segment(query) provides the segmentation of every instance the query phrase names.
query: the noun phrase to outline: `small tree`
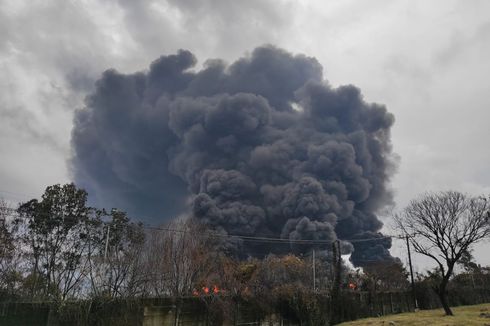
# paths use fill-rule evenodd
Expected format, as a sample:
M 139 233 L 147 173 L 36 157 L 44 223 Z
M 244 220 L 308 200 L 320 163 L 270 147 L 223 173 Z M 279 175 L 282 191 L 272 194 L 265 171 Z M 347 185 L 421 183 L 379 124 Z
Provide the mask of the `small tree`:
M 470 197 L 457 191 L 448 191 L 437 193 L 427 193 L 412 202 L 399 214 L 395 216 L 396 225 L 401 231 L 410 236 L 411 243 L 415 251 L 431 258 L 437 263 L 440 276 L 439 280 L 434 288 L 447 315 L 453 315 L 449 305 L 447 294 L 447 286 L 456 264 L 466 252 L 470 250 L 473 244 L 490 236 L 490 216 L 488 199 L 481 197 Z
M 403 290 L 408 288 L 410 284 L 408 281 L 408 273 L 402 263 L 398 261 L 393 262 L 391 261 L 383 262 L 385 261 L 376 261 L 366 264 L 363 268 L 367 283 L 366 286 L 369 290 L 374 292 L 379 291 L 386 291 Z

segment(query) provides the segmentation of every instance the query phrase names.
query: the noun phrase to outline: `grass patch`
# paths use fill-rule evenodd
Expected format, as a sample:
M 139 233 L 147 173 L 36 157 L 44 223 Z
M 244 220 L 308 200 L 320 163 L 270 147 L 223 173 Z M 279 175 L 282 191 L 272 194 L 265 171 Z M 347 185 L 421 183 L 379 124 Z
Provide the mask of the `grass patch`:
M 490 304 L 482 304 L 478 305 L 454 307 L 451 308 L 455 316 L 445 316 L 443 309 L 427 310 L 423 310 L 416 312 L 399 314 L 373 318 L 362 319 L 350 322 L 346 322 L 338 325 L 347 326 L 361 326 L 368 325 L 372 326 L 413 325 L 421 326 L 425 325 L 436 326 L 490 326 Z

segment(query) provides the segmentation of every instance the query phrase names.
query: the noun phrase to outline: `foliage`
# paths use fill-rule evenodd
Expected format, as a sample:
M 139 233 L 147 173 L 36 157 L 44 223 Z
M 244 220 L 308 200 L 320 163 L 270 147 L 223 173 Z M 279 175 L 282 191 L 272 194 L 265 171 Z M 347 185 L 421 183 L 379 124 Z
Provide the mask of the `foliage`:
M 8 227 L 8 223 L 9 209 L 8 204 L 4 200 L 0 199 L 0 259 L 3 263 L 3 261 L 12 257 L 13 253 L 14 246 L 13 239 L 11 232 Z
M 328 306 L 325 301 L 327 300 L 326 297 L 318 295 L 312 295 L 311 290 L 302 286 L 297 286 L 286 284 L 285 285 L 279 286 L 273 290 L 273 295 L 276 300 L 276 309 L 284 316 L 290 319 L 298 322 L 302 325 L 324 325 L 328 324 L 329 318 L 326 308 Z
M 18 223 L 24 225 L 24 232 L 21 238 L 23 245 L 30 248 L 25 257 L 30 260 L 33 280 L 31 291 L 32 296 L 39 295 L 56 299 L 65 299 L 78 289 L 83 274 L 79 270 L 80 265 L 84 264 L 83 253 L 86 247 L 86 225 L 90 212 L 90 208 L 86 206 L 87 194 L 84 190 L 77 189 L 74 184 L 67 184 L 63 186 L 57 185 L 48 187 L 43 195 L 41 201 L 34 199 L 20 205 L 17 211 L 19 215 Z
M 364 273 L 364 280 L 363 289 L 374 292 L 381 291 L 395 291 L 406 290 L 409 286 L 408 278 L 409 274 L 403 265 L 398 261 L 394 262 L 373 262 L 368 264 L 363 267 Z
M 110 213 L 87 206 L 87 193 L 73 184 L 47 186 L 41 200 L 33 199 L 21 204 L 9 222 L 11 233 L 4 232 L 8 228 L 0 228 L 0 241 L 10 241 L 13 245 L 9 258 L 10 264 L 8 270 L 2 266 L 0 282 L 0 286 L 19 297 L 34 299 L 64 300 L 89 296 L 106 296 L 111 297 L 136 295 L 138 286 L 135 277 L 140 275 L 139 266 L 136 262 L 145 240 L 145 234 L 142 226 L 131 222 L 125 213 L 113 209 Z M 105 233 L 107 229 L 113 229 L 110 234 Z M 7 244 L 1 248 L 9 248 Z M 0 257 L 0 262 L 6 260 Z
M 239 260 L 228 253 L 229 244 L 222 235 L 210 230 L 193 219 L 179 219 L 158 227 L 147 228 L 143 224 L 132 221 L 126 213 L 115 209 L 108 211 L 87 207 L 87 193 L 72 184 L 48 186 L 40 201 L 34 199 L 20 205 L 15 212 L 0 201 L 0 300 L 46 300 L 59 302 L 59 307 L 65 307 L 71 300 L 88 298 L 101 303 L 135 298 L 162 297 L 172 298 L 177 308 L 187 299 L 197 300 L 206 307 L 208 324 L 235 323 L 239 309 L 246 309 L 259 319 L 278 313 L 292 321 L 305 325 L 324 325 L 335 315 L 339 320 L 364 315 L 377 308 L 392 300 L 391 292 L 377 300 L 376 296 L 379 291 L 404 291 L 408 288 L 407 271 L 400 261 L 374 262 L 353 270 L 337 261 L 338 268 L 333 268 L 334 253 L 318 249 L 314 267 L 312 255 L 298 256 L 291 254 L 283 256 L 269 255 L 261 259 L 249 258 Z M 490 286 L 490 269 L 473 263 L 470 245 L 485 234 L 478 231 L 470 240 L 463 237 L 482 224 L 472 224 L 457 240 L 453 237 L 463 227 L 452 220 L 474 221 L 473 216 L 478 207 L 482 213 L 487 207 L 476 199 L 466 198 L 462 209 L 450 200 L 453 207 L 449 229 L 444 229 L 440 221 L 435 227 L 435 237 L 449 236 L 437 257 L 451 259 L 446 264 L 418 277 L 416 284 L 417 297 L 422 306 L 432 306 L 435 295 L 429 295 L 431 288 L 441 294 L 441 283 L 447 275 L 449 262 L 461 266 L 461 273 L 448 278 L 445 290 L 453 294 L 449 303 L 454 304 L 468 303 L 472 293 Z M 411 242 L 417 250 L 434 254 L 436 246 L 427 239 L 415 243 Z M 340 285 L 336 302 L 333 295 L 332 281 L 337 273 Z M 444 217 L 445 207 L 438 207 L 438 220 Z M 344 307 L 337 312 L 326 308 L 336 306 Z M 316 286 L 313 288 L 313 269 L 316 276 Z M 455 214 L 456 208 L 463 210 L 460 216 Z M 433 207 L 426 203 L 421 207 Z M 466 214 L 463 208 L 472 210 Z
M 10 227 L 9 227 L 10 207 L 6 202 L 0 199 L 0 289 L 2 289 L 5 295 L 13 295 L 15 291 L 15 285 L 18 281 L 16 267 L 14 262 L 16 257 L 14 238 Z

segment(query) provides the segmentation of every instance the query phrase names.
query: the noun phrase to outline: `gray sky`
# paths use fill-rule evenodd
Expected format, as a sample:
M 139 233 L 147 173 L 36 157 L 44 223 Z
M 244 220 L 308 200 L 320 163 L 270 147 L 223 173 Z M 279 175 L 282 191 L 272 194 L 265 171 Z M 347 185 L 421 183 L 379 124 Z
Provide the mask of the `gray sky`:
M 194 53 L 202 64 L 207 58 L 223 58 L 231 62 L 259 45 L 270 43 L 294 52 L 316 57 L 324 68 L 324 74 L 331 85 L 353 84 L 360 87 L 367 101 L 382 103 L 397 117 L 392 132 L 393 149 L 400 157 L 399 169 L 392 182 L 397 208 L 403 207 L 411 198 L 424 191 L 454 189 L 474 194 L 490 194 L 490 147 L 486 142 L 490 133 L 490 1 L 441 1 L 345 0 L 332 1 L 254 0 L 243 1 L 205 0 L 132 1 L 128 0 L 80 0 L 38 1 L 2 0 L 0 7 L 0 196 L 15 202 L 39 196 L 47 185 L 70 181 L 70 174 L 66 162 L 70 155 L 70 135 L 73 111 L 83 105 L 83 98 L 103 70 L 112 67 L 127 73 L 148 68 L 149 63 L 161 55 L 173 53 L 182 47 Z M 490 264 L 490 254 L 485 252 L 485 244 L 474 253 L 483 264 Z M 404 252 L 402 244 L 395 244 L 394 253 Z

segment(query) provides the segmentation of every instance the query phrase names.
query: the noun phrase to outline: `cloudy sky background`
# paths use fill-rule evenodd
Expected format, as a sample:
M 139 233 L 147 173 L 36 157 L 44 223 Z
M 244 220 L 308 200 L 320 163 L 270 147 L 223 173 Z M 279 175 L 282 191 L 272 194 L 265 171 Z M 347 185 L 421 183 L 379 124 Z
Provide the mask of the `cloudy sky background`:
M 0 9 L 0 196 L 14 202 L 40 196 L 46 186 L 69 181 L 70 135 L 74 110 L 83 106 L 83 98 L 93 87 L 93 83 L 105 69 L 114 68 L 125 73 L 146 69 L 151 62 L 161 55 L 174 53 L 181 48 L 188 49 L 196 55 L 201 66 L 208 58 L 223 58 L 230 63 L 259 45 L 270 43 L 294 53 L 303 53 L 317 58 L 324 68 L 324 75 L 333 87 L 350 83 L 360 87 L 367 101 L 385 104 L 397 119 L 392 134 L 394 150 L 400 157 L 399 169 L 392 182 L 397 208 L 401 208 L 416 195 L 427 190 L 455 189 L 474 194 L 490 194 L 490 109 L 490 1 L 441 1 L 341 0 L 334 1 L 252 0 L 245 1 L 203 0 L 132 1 L 128 0 L 81 0 L 37 1 L 1 0 Z M 481 263 L 490 264 L 490 256 L 481 245 L 475 254 Z M 404 255 L 403 243 L 395 243 L 394 254 Z M 420 257 L 416 257 L 419 267 L 428 265 Z

